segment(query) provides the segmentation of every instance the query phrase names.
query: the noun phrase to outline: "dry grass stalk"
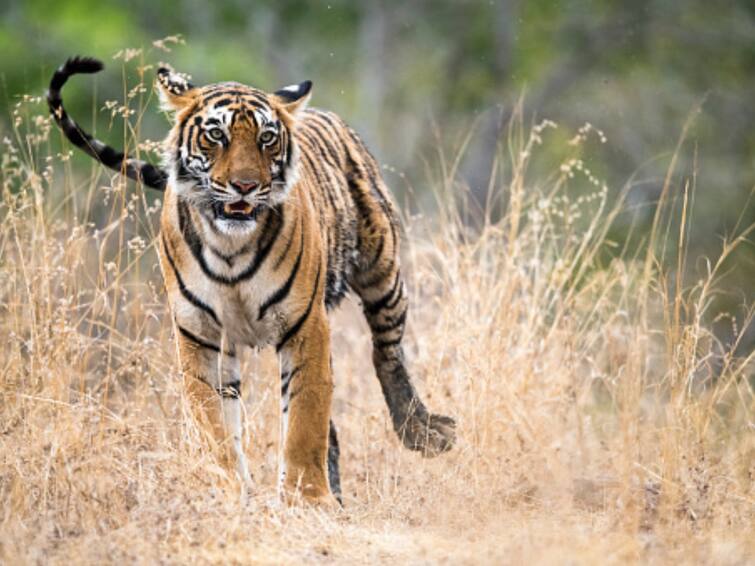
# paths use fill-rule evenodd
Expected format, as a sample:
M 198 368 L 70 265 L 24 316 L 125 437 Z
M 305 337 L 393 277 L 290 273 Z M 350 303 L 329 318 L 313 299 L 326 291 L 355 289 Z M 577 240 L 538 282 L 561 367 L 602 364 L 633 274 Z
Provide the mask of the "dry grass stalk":
M 712 263 L 708 277 L 688 290 L 661 269 L 656 251 L 664 244 L 664 222 L 677 222 L 677 273 L 683 273 L 692 185 L 684 188 L 681 218 L 669 216 L 673 162 L 643 258 L 622 253 L 599 263 L 609 226 L 623 206 L 623 198 L 609 206 L 608 192 L 578 158 L 591 134 L 583 127 L 572 141 L 575 152 L 549 179 L 535 183 L 526 170 L 550 122 L 526 132 L 517 118 L 491 177 L 492 205 L 506 207 L 502 217 L 475 230 L 463 224 L 457 158 L 437 165 L 438 210 L 427 219 L 407 218 L 407 252 L 413 297 L 410 324 L 411 366 L 430 405 L 459 419 L 459 444 L 450 454 L 430 461 L 401 449 L 393 435 L 369 362 L 369 336 L 353 304 L 345 307 L 334 323 L 336 390 L 335 417 L 342 435 L 342 469 L 346 510 L 339 515 L 279 506 L 274 489 L 278 439 L 276 364 L 271 353 L 249 353 L 245 360 L 246 440 L 259 494 L 240 502 L 236 483 L 212 460 L 185 408 L 154 246 L 157 208 L 141 192 L 95 167 L 88 180 L 74 174 L 67 155 L 50 150 L 50 125 L 36 99 L 27 98 L 15 108 L 15 139 L 6 139 L 3 152 L 0 251 L 0 557 L 1 563 L 204 562 L 296 563 L 306 561 L 361 563 L 380 561 L 498 563 L 597 563 L 635 561 L 745 563 L 754 557 L 755 463 L 753 356 L 738 358 L 705 327 L 704 318 L 723 259 Z M 129 121 L 126 138 L 133 148 L 146 99 L 138 85 L 124 90 L 126 102 L 110 105 Z M 575 178 L 594 188 L 577 198 L 567 196 Z M 724 244 L 722 259 L 751 232 L 752 226 Z

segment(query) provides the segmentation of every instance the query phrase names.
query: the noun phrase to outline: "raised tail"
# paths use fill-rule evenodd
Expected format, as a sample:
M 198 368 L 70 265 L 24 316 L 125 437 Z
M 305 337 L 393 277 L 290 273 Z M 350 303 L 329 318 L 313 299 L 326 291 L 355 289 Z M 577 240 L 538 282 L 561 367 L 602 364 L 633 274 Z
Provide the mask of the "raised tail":
M 104 67 L 103 63 L 97 59 L 86 57 L 74 57 L 69 59 L 57 69 L 51 80 L 47 96 L 48 103 L 52 116 L 67 138 L 71 142 L 83 151 L 109 168 L 118 172 L 151 188 L 161 191 L 165 189 L 168 176 L 166 171 L 156 166 L 141 160 L 132 158 L 96 139 L 81 129 L 77 123 L 65 111 L 60 91 L 70 76 L 77 74 L 91 74 L 101 71 Z

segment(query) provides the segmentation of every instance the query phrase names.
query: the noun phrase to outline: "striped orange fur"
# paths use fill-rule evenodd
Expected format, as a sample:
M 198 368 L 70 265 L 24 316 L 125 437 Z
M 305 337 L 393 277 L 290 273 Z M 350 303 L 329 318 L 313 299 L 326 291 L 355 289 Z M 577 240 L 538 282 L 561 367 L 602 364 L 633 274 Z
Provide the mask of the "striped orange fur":
M 152 187 L 166 191 L 161 221 L 160 258 L 177 333 L 181 365 L 198 420 L 207 424 L 208 435 L 234 465 L 241 479 L 248 482 L 249 474 L 241 443 L 239 350 L 244 347 L 274 346 L 280 356 L 282 417 L 285 439 L 281 479 L 287 493 L 299 492 L 307 501 L 327 503 L 340 496 L 337 437 L 330 413 L 333 386 L 327 313 L 351 290 L 360 298 L 373 338 L 373 360 L 395 429 L 405 446 L 429 456 L 449 450 L 455 441 L 455 424 L 452 418 L 429 413 L 417 394 L 405 366 L 402 346 L 408 303 L 399 263 L 399 229 L 395 207 L 375 161 L 357 134 L 333 113 L 307 107 L 312 85 L 308 81 L 270 94 L 238 83 L 220 83 L 197 88 L 171 69 L 159 69 L 157 85 L 164 106 L 173 113 L 174 124 L 166 140 L 163 167 L 134 160 L 84 133 L 65 112 L 59 90 L 71 74 L 96 72 L 103 67 L 97 60 L 71 59 L 54 74 L 48 95 L 51 112 L 69 140 L 106 165 Z

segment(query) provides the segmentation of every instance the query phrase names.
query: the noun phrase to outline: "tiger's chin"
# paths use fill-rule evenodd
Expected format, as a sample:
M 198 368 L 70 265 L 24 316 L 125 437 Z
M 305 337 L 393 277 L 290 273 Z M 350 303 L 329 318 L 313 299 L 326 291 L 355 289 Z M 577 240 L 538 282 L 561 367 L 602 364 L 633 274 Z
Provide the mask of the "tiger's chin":
M 254 205 L 243 200 L 233 202 L 217 202 L 212 205 L 212 223 L 219 232 L 229 235 L 241 235 L 248 234 L 254 231 L 258 224 L 257 219 L 263 207 L 260 205 Z
M 254 232 L 258 224 L 256 220 L 243 221 L 223 219 L 215 219 L 213 223 L 217 231 L 218 232 L 224 235 L 231 236 L 241 236 L 248 235 Z

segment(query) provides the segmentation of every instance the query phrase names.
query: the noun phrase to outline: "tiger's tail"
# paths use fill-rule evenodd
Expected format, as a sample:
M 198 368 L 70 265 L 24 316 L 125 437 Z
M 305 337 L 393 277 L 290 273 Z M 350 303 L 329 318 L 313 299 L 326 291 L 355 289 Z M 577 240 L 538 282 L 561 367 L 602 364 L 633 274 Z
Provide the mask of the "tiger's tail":
M 61 96 L 61 90 L 70 76 L 77 74 L 92 74 L 101 71 L 104 67 L 103 63 L 97 59 L 86 57 L 72 57 L 57 69 L 52 78 L 47 93 L 47 99 L 50 111 L 55 121 L 69 141 L 86 153 L 109 168 L 118 172 L 153 189 L 164 191 L 168 176 L 167 172 L 159 167 L 141 160 L 132 158 L 100 141 L 84 131 L 79 126 L 66 112 Z

